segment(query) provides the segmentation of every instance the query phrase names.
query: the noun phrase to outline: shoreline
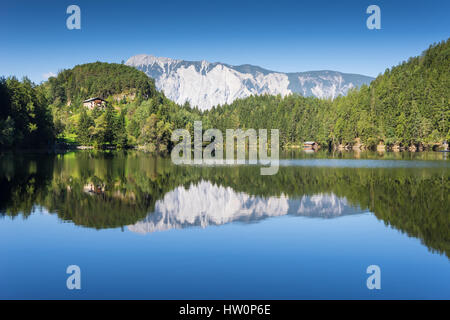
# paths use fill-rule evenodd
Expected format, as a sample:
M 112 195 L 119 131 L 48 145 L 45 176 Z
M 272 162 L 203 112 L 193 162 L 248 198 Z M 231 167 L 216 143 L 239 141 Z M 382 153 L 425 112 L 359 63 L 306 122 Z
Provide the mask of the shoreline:
M 353 153 L 362 153 L 366 152 L 381 153 L 391 153 L 395 154 L 408 153 L 414 154 L 427 153 L 445 153 L 450 152 L 450 150 L 441 148 L 443 147 L 435 148 L 427 148 L 412 150 L 408 148 L 394 148 L 376 149 L 364 148 L 344 147 L 322 148 L 305 148 L 298 146 L 288 146 L 280 148 L 280 152 L 296 152 L 315 153 L 319 152 L 346 153 L 348 154 Z M 77 147 L 59 148 L 22 148 L 0 149 L 0 154 L 5 153 L 52 153 L 59 154 L 74 151 L 136 151 L 158 155 L 171 153 L 169 152 L 171 151 L 165 152 L 150 151 L 140 146 L 124 148 L 109 147 L 105 148 L 96 148 L 92 146 L 75 146 Z

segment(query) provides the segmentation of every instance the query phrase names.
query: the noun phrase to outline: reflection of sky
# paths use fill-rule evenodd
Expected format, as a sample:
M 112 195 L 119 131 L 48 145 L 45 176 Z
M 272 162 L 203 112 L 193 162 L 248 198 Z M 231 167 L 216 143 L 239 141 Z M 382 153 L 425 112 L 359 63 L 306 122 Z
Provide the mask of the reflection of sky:
M 185 299 L 208 298 L 245 298 L 249 299 L 310 298 L 450 298 L 450 275 L 449 260 L 443 255 L 433 254 L 417 240 L 386 226 L 369 213 L 345 216 L 338 219 L 311 219 L 303 217 L 285 216 L 266 219 L 256 224 L 231 223 L 219 227 L 191 228 L 154 233 L 145 236 L 119 229 L 97 230 L 75 226 L 71 223 L 63 223 L 54 215 L 41 215 L 39 211 L 26 220 L 5 218 L 0 221 L 0 298 L 174 298 Z M 80 265 L 82 273 L 82 291 L 76 292 L 67 290 L 65 268 L 71 264 Z M 382 274 L 381 291 L 371 291 L 366 288 L 366 267 L 372 264 L 380 265 Z

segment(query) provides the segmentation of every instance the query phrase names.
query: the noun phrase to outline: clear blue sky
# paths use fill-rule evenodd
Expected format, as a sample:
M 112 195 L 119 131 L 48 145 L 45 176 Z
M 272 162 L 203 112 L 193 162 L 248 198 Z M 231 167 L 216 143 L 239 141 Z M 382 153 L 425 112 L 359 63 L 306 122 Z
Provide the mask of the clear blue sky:
M 328 69 L 374 76 L 412 56 L 418 55 L 432 43 L 447 39 L 450 35 L 450 0 L 411 1 L 399 0 L 362 0 L 318 0 L 304 1 L 300 0 L 252 1 L 243 0 L 213 1 L 183 1 L 173 0 L 169 1 L 137 0 L 118 1 L 108 0 L 10 1 L 0 0 L 0 28 L 1 32 L 0 63 L 0 75 L 14 75 L 20 78 L 26 75 L 35 82 L 43 81 L 45 74 L 72 67 L 77 64 L 98 61 L 119 62 L 137 54 L 144 53 L 180 59 L 218 61 L 235 65 L 247 63 L 278 71 L 303 71 Z M 381 7 L 381 30 L 368 30 L 366 26 L 366 7 L 375 3 Z M 81 30 L 67 30 L 66 25 L 66 9 L 72 3 L 81 7 Z

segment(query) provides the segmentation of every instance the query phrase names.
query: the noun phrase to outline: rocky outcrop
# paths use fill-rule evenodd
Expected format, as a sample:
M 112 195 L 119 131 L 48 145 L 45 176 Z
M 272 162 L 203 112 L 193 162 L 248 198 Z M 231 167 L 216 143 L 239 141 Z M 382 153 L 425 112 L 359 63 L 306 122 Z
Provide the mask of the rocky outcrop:
M 285 96 L 294 93 L 322 98 L 335 98 L 341 95 L 346 95 L 349 90 L 371 82 L 374 78 L 356 74 L 350 74 L 327 70 L 290 73 L 276 72 L 248 64 L 236 66 L 218 62 L 198 61 L 185 61 L 142 54 L 131 57 L 126 64 L 144 72 L 150 77 L 154 79 L 157 89 L 163 91 L 167 97 L 179 104 L 189 102 L 192 106 L 196 106 L 203 110 L 207 110 L 217 105 L 230 104 L 236 99 L 265 94 Z

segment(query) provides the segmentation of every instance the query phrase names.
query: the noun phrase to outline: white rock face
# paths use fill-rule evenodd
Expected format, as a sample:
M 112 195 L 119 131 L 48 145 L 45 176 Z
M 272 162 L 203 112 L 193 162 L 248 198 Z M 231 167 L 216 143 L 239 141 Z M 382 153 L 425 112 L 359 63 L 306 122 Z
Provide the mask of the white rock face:
M 240 192 L 235 192 L 232 188 L 215 185 L 208 181 L 203 181 L 197 184 L 191 184 L 188 189 L 181 186 L 166 194 L 162 200 L 158 200 L 155 205 L 155 211 L 151 213 L 143 220 L 127 228 L 133 232 L 146 233 L 196 226 L 204 228 L 210 225 L 221 225 L 236 221 L 248 222 L 261 220 L 270 217 L 282 216 L 287 214 L 313 217 L 330 218 L 361 212 L 356 208 L 349 206 L 345 198 L 340 198 L 333 194 L 319 194 L 311 196 L 304 196 L 298 199 L 290 199 L 286 196 L 263 198 Z
M 283 73 L 270 71 L 256 66 L 249 65 L 233 66 L 221 63 L 211 63 L 204 60 L 192 62 L 141 54 L 131 57 L 125 64 L 143 71 L 149 76 L 155 79 L 155 83 L 158 90 L 162 90 L 168 98 L 180 104 L 187 102 L 204 110 L 209 109 L 214 106 L 232 103 L 236 99 L 255 95 L 268 94 L 275 95 L 279 94 L 283 96 L 293 93 L 297 93 L 307 96 L 315 96 L 321 98 L 334 98 L 340 95 L 345 95 L 349 89 L 369 83 L 373 79 L 362 75 L 348 74 L 332 71 L 317 71 L 298 73 Z

